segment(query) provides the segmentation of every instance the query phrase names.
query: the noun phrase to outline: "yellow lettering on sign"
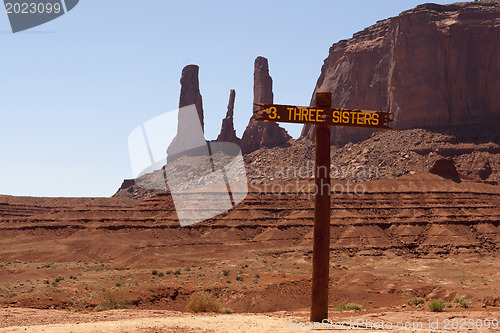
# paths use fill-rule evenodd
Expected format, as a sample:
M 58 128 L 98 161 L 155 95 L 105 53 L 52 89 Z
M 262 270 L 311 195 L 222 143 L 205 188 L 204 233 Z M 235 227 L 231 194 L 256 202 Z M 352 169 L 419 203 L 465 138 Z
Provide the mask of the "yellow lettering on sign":
M 296 122 L 298 116 L 300 119 L 300 109 L 296 108 L 294 110 L 294 119 Z
M 292 117 L 292 111 L 295 109 L 290 107 L 286 109 L 289 111 L 289 118 L 291 121 Z
M 358 112 L 357 115 L 357 124 L 364 124 L 365 119 L 364 118 L 364 113 L 360 112 Z M 363 118 L 361 117 L 363 114 Z
M 374 114 L 373 112 L 372 117 L 371 125 L 375 125 L 375 126 L 379 124 L 379 114 L 375 113 Z
M 372 113 L 364 113 L 365 118 L 364 119 L 364 124 L 367 124 L 368 122 L 368 125 L 372 125 L 371 124 Z
M 350 111 L 351 118 L 351 122 L 349 123 L 354 124 L 355 124 L 355 117 L 357 113 L 356 111 Z
M 314 121 L 313 118 L 313 113 L 317 110 L 313 109 L 308 109 L 308 118 L 305 120 L 310 121 Z
M 277 111 L 276 107 L 271 107 L 268 109 L 272 112 L 271 113 L 268 117 L 270 118 L 268 119 L 276 119 L 277 115 Z
M 307 119 L 307 115 L 308 111 L 307 109 L 301 109 L 301 116 L 300 121 L 304 121 L 304 119 Z
M 324 110 L 316 109 L 316 114 L 315 121 L 318 122 L 324 122 L 324 119 L 321 119 L 319 118 L 321 113 L 323 113 Z
M 342 114 L 342 123 L 349 123 L 349 115 L 348 113 L 350 112 L 341 112 Z
M 333 123 L 339 123 L 340 121 L 340 112 L 338 111 L 333 111 L 332 120 Z

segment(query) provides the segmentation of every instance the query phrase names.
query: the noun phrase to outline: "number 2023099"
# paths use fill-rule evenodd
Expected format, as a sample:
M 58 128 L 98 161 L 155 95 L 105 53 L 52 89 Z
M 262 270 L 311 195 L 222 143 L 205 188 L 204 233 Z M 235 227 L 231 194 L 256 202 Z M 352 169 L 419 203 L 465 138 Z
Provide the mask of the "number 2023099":
M 37 3 L 31 2 L 33 3 L 5 3 L 6 10 L 7 14 L 45 14 L 43 13 L 49 14 L 53 13 L 57 14 L 61 12 L 62 8 L 60 3 Z

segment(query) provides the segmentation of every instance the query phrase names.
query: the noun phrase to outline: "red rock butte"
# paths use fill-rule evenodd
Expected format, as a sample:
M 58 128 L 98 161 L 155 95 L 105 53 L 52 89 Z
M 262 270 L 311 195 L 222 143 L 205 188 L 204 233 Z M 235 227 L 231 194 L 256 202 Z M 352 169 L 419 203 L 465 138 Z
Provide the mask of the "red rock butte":
M 499 142 L 500 108 L 500 48 L 500 2 L 467 2 L 447 5 L 425 4 L 404 12 L 398 16 L 381 21 L 357 33 L 350 39 L 333 44 L 323 65 L 314 92 L 325 91 L 333 93 L 332 106 L 394 112 L 394 122 L 390 125 L 397 129 L 423 128 L 450 132 L 462 139 Z M 332 143 L 343 144 L 368 138 L 373 130 L 332 127 Z M 305 125 L 301 136 L 314 140 L 314 127 Z

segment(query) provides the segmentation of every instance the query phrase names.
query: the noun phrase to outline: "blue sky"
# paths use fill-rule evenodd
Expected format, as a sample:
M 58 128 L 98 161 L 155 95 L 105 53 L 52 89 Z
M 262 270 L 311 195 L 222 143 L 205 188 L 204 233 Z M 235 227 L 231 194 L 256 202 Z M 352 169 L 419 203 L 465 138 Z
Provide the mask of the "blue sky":
M 186 64 L 200 65 L 200 88 L 204 101 L 206 139 L 215 139 L 219 132 L 222 119 L 225 115 L 230 89 L 236 89 L 235 122 L 237 133 L 240 138 L 251 116 L 253 93 L 253 61 L 258 56 L 268 57 L 276 104 L 308 105 L 323 62 L 331 45 L 383 19 L 396 15 L 421 3 L 417 1 L 362 0 L 354 1 L 252 1 L 82 0 L 71 12 L 51 22 L 24 32 L 12 34 L 6 13 L 0 13 L 0 30 L 2 70 L 0 96 L 0 194 L 35 196 L 110 196 L 117 190 L 123 179 L 132 177 L 127 145 L 128 135 L 135 127 L 152 118 L 178 107 L 180 73 Z M 299 137 L 301 125 L 285 124 L 286 128 L 293 137 Z M 436 1 L 442 4 L 453 1 Z

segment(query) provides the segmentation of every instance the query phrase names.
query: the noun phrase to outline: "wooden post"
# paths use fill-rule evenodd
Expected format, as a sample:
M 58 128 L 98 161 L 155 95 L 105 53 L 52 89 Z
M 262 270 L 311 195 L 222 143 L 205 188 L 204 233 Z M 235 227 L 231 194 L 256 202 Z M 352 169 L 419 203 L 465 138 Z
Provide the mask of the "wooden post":
M 326 125 L 315 125 L 315 190 L 316 188 L 315 200 L 314 223 L 312 288 L 311 299 L 311 313 L 310 320 L 313 322 L 320 322 L 325 319 L 328 319 L 328 302 L 329 268 L 330 232 L 330 126 Z M 316 107 L 330 108 L 332 95 L 331 93 L 316 93 Z

